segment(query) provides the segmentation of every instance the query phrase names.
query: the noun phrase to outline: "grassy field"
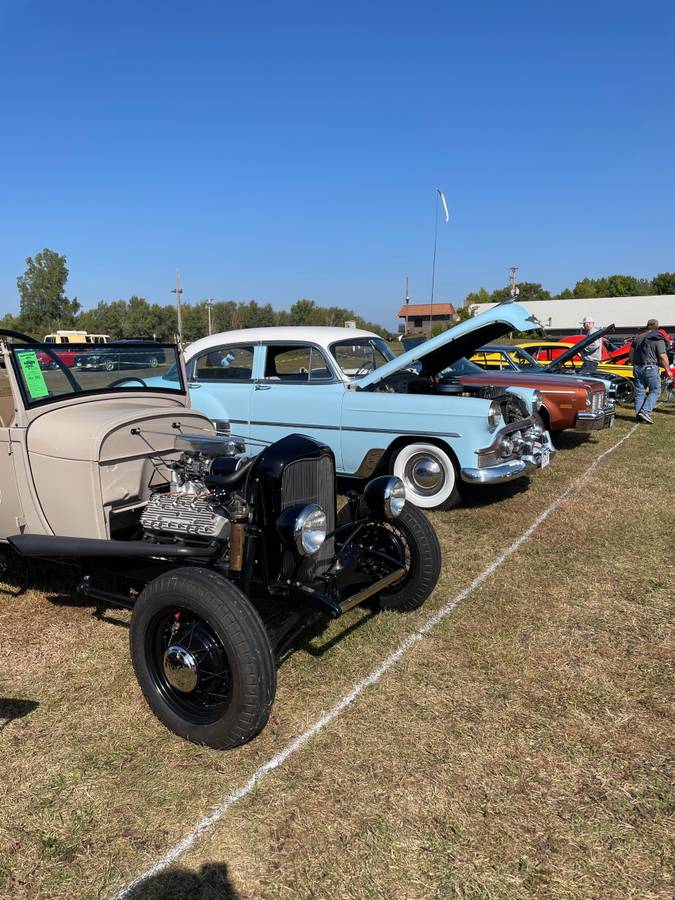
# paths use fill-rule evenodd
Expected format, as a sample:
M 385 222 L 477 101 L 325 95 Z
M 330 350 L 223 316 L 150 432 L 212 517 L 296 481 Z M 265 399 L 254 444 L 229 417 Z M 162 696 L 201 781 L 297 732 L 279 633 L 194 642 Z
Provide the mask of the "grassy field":
M 675 405 L 657 414 L 655 427 L 640 426 L 487 581 L 346 711 L 234 808 L 168 871 L 158 875 L 133 894 L 143 898 L 301 897 L 396 898 L 671 898 L 672 772 L 672 620 L 674 565 Z M 614 429 L 589 438 L 563 436 L 552 466 L 528 482 L 468 495 L 465 508 L 432 516 L 444 549 L 444 568 L 437 592 L 424 609 L 408 617 L 353 612 L 294 654 L 280 672 L 278 697 L 269 726 L 256 741 L 234 752 L 220 753 L 184 743 L 163 729 L 141 700 L 128 660 L 126 614 L 115 612 L 104 622 L 71 593 L 72 583 L 65 569 L 32 569 L 26 584 L 10 570 L 0 600 L 0 759 L 0 895 L 9 898 L 110 898 L 183 836 L 208 810 L 319 717 L 443 603 L 464 587 L 600 454 L 634 426 L 621 414 Z

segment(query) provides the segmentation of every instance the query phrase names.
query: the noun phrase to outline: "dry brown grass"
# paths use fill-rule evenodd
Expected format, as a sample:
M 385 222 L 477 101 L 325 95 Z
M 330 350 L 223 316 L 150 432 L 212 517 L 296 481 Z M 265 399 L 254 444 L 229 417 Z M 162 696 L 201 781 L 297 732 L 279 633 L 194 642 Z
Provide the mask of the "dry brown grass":
M 668 870 L 671 721 L 669 622 L 673 597 L 672 531 L 666 534 L 663 518 L 672 516 L 674 415 L 660 414 L 657 427 L 640 429 L 497 573 L 344 714 L 239 805 L 172 870 L 138 892 L 137 897 L 224 897 L 231 886 L 239 897 L 670 897 Z M 616 429 L 583 442 L 568 436 L 553 465 L 524 491 L 503 488 L 496 504 L 474 492 L 469 507 L 433 517 L 445 551 L 443 578 L 429 606 L 411 617 L 372 617 L 321 657 L 300 651 L 283 667 L 272 722 L 258 740 L 226 755 L 187 744 L 166 733 L 144 706 L 130 671 L 126 628 L 100 622 L 68 596 L 67 573 L 49 570 L 22 596 L 0 598 L 0 641 L 5 659 L 0 696 L 39 704 L 0 730 L 3 776 L 0 785 L 0 894 L 9 897 L 106 897 L 157 858 L 210 808 L 331 705 L 434 609 L 459 590 L 603 449 L 630 427 L 625 420 Z M 318 646 L 364 615 L 356 610 L 312 644 Z

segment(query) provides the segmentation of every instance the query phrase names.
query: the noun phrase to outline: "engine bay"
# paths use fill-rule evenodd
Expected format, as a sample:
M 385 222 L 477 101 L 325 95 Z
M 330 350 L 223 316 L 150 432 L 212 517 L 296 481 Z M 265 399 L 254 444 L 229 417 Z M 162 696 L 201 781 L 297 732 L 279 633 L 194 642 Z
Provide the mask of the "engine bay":
M 427 377 L 419 375 L 417 372 L 409 370 L 393 374 L 375 388 L 375 392 L 420 394 L 478 398 L 499 401 L 504 421 L 508 424 L 515 422 L 529 415 L 523 400 L 500 386 L 468 384 L 453 375 L 433 376 Z

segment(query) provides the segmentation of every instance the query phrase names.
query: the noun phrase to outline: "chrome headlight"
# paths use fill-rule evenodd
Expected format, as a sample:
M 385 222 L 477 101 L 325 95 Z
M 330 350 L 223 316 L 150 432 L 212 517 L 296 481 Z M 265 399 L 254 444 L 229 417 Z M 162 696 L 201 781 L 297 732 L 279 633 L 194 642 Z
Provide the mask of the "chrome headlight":
M 494 399 L 490 404 L 487 415 L 488 430 L 493 431 L 503 424 L 503 418 L 500 404 Z
M 514 444 L 512 440 L 508 437 L 504 437 L 500 442 L 500 448 L 501 456 L 505 458 L 513 454 L 514 448 Z
M 389 518 L 395 518 L 399 516 L 405 504 L 405 487 L 402 480 L 394 476 L 381 476 L 368 482 L 364 491 L 364 498 L 368 507 L 373 514 Z
M 325 511 L 317 504 L 310 504 L 301 509 L 295 520 L 293 527 L 293 536 L 296 549 L 302 555 L 313 555 L 318 551 L 324 542 L 327 534 L 327 519 Z
M 541 408 L 543 400 L 542 394 L 540 390 L 534 389 L 532 397 L 532 407 L 534 412 L 537 412 Z
M 586 390 L 586 399 L 585 403 L 586 407 L 591 407 L 592 403 L 592 394 L 591 389 L 587 387 Z

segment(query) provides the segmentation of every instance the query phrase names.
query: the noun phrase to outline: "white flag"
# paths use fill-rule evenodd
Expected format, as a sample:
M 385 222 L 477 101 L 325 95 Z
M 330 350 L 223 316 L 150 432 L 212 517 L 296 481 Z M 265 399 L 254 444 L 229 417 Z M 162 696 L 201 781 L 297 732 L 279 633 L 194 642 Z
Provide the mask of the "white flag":
M 449 222 L 449 214 L 447 205 L 445 197 L 443 193 L 439 188 L 437 191 L 439 196 L 444 210 L 446 223 Z

